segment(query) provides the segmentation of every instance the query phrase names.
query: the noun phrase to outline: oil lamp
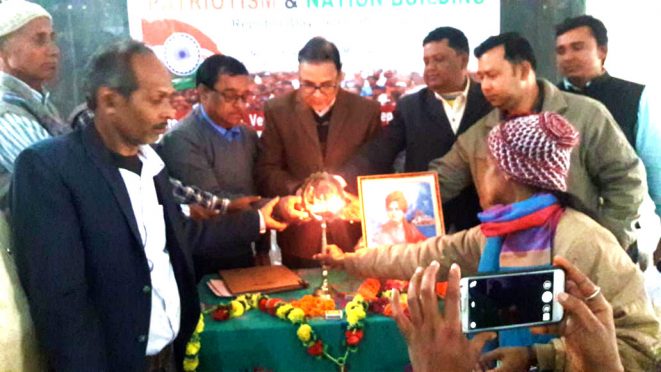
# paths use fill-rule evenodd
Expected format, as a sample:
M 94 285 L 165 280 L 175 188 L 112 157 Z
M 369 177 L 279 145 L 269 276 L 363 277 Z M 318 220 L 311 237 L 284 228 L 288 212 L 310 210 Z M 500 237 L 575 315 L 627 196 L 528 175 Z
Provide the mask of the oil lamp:
M 321 252 L 326 254 L 327 248 L 327 223 L 339 217 L 346 204 L 346 197 L 344 191 L 346 184 L 342 178 L 330 174 L 326 172 L 319 172 L 311 174 L 302 187 L 302 200 L 304 209 L 315 219 L 321 223 Z M 332 290 L 328 282 L 328 266 L 322 263 L 322 280 L 319 288 L 315 290 L 315 296 L 330 298 L 332 295 Z

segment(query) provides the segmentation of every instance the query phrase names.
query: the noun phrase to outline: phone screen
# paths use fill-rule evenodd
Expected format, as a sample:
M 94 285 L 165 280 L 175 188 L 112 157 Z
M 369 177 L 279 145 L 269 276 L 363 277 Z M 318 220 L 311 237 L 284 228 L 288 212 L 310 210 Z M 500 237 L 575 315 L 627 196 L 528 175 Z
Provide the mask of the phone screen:
M 553 309 L 554 275 L 553 270 L 535 273 L 526 273 L 521 275 L 488 277 L 482 278 L 470 278 L 468 282 L 468 329 L 472 330 L 521 324 L 547 322 L 554 319 Z

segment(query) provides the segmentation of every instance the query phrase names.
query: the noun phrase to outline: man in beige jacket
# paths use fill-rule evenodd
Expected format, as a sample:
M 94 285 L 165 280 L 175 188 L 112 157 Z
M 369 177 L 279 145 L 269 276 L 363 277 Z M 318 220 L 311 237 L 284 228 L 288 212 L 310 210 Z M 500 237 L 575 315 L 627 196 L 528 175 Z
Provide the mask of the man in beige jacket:
M 453 263 L 459 264 L 462 274 L 469 276 L 478 272 L 509 270 L 550 265 L 554 257 L 562 256 L 572 263 L 593 282 L 611 305 L 619 355 L 606 355 L 590 369 L 595 371 L 618 370 L 605 368 L 619 365 L 628 371 L 651 371 L 659 360 L 655 352 L 659 347 L 659 324 L 645 291 L 642 274 L 626 255 L 612 234 L 589 217 L 575 208 L 566 193 L 572 147 L 576 145 L 578 134 L 559 114 L 545 113 L 520 117 L 495 127 L 485 143 L 488 155 L 485 159 L 484 187 L 480 196 L 486 210 L 480 216 L 482 225 L 458 233 L 432 238 L 417 244 L 387 245 L 372 249 L 361 249 L 353 253 L 344 253 L 337 247 L 331 246 L 328 254 L 315 256 L 331 265 L 342 267 L 354 275 L 385 278 L 408 279 L 418 268 L 436 261 L 440 264 L 439 279 L 446 280 L 448 270 Z M 574 355 L 576 345 L 565 341 L 565 337 L 555 338 L 548 342 L 531 336 L 530 341 L 507 343 L 507 333 L 501 333 L 499 339 L 501 347 L 481 357 L 483 362 L 501 360 L 503 371 L 521 371 L 535 365 L 541 370 L 568 371 L 588 370 L 577 365 Z M 409 351 L 415 368 L 415 352 Z
M 571 167 L 567 181 L 569 193 L 579 199 L 583 205 L 594 213 L 597 221 L 613 233 L 622 247 L 626 249 L 635 241 L 634 227 L 639 217 L 638 211 L 647 190 L 643 165 L 604 105 L 590 98 L 562 92 L 547 80 L 537 79 L 535 72 L 535 58 L 531 47 L 527 40 L 516 34 L 508 33 L 489 38 L 475 49 L 475 53 L 478 58 L 478 74 L 485 97 L 495 108 L 457 139 L 452 149 L 442 158 L 430 162 L 430 169 L 438 173 L 443 201 L 450 200 L 473 182 L 481 198 L 484 191 L 484 176 L 487 155 L 486 140 L 488 134 L 503 118 L 542 111 L 549 111 L 561 114 L 577 129 L 581 137 L 581 144 L 571 152 Z

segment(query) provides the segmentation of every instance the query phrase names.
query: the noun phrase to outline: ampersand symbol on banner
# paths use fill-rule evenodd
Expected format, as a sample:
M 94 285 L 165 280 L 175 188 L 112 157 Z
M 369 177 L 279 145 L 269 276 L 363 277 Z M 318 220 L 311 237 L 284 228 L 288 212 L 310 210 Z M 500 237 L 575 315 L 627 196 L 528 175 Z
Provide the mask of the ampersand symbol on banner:
M 286 0 L 285 4 L 286 8 L 290 9 L 298 7 L 297 6 L 296 0 Z

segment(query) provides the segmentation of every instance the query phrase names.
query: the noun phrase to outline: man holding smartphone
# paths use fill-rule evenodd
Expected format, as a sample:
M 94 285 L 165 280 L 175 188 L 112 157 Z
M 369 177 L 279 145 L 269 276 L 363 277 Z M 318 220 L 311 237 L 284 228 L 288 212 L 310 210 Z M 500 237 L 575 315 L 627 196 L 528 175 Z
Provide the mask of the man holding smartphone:
M 659 339 L 659 324 L 645 292 L 642 275 L 620 247 L 614 236 L 578 208 L 565 192 L 572 148 L 578 143 L 578 132 L 559 114 L 544 112 L 539 114 L 516 117 L 498 125 L 488 135 L 487 169 L 484 176 L 484 192 L 480 197 L 486 211 L 479 215 L 482 225 L 450 235 L 431 238 L 421 243 L 393 245 L 344 253 L 337 247 L 329 247 L 329 254 L 317 255 L 318 259 L 361 276 L 407 279 L 420 267 L 437 259 L 442 269 L 438 279 L 446 280 L 445 271 L 455 262 L 470 276 L 478 272 L 501 272 L 550 266 L 554 256 L 566 256 L 597 285 L 601 288 L 604 296 L 613 306 L 614 322 L 618 331 L 617 346 L 622 363 L 627 370 L 651 371 L 655 363 L 654 351 Z M 515 333 L 501 331 L 498 341 L 500 348 L 490 356 L 499 360 L 505 370 L 528 370 L 532 365 L 544 370 L 563 370 L 571 361 L 566 352 L 568 346 L 563 338 L 543 339 L 545 335 L 532 335 L 524 328 Z
M 434 260 L 426 269 L 418 268 L 409 282 L 408 301 L 411 317 L 405 315 L 400 302 L 399 294 L 396 290 L 391 302 L 394 318 L 406 340 L 413 369 L 419 372 L 431 371 L 444 372 L 472 371 L 478 362 L 484 367 L 486 362 L 499 357 L 498 351 L 479 356 L 480 352 L 486 341 L 496 338 L 494 332 L 479 333 L 469 341 L 461 332 L 460 323 L 459 281 L 461 277 L 461 269 L 454 263 L 447 274 L 448 282 L 443 315 L 438 310 L 435 286 L 440 264 Z M 548 332 L 562 335 L 565 339 L 567 358 L 570 364 L 566 369 L 578 371 L 624 371 L 618 352 L 612 308 L 601 292 L 601 289 L 565 258 L 556 255 L 553 262 L 555 266 L 562 269 L 566 274 L 566 292 L 559 293 L 558 300 L 565 308 L 565 318 L 559 328 L 538 328 L 536 332 Z

